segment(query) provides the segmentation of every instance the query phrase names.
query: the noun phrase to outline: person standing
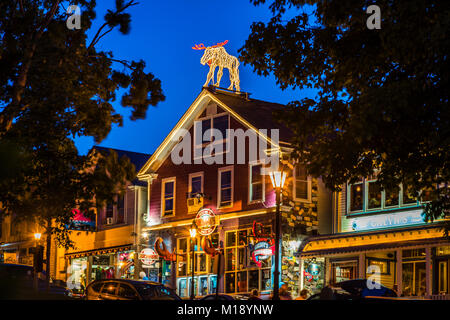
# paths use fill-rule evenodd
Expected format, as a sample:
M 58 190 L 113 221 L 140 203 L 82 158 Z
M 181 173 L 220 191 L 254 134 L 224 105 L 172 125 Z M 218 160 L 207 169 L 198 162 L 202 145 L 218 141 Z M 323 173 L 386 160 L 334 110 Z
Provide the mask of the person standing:
M 296 300 L 306 300 L 308 296 L 308 291 L 307 289 L 303 289 L 302 291 L 301 289 L 300 296 L 295 299 Z

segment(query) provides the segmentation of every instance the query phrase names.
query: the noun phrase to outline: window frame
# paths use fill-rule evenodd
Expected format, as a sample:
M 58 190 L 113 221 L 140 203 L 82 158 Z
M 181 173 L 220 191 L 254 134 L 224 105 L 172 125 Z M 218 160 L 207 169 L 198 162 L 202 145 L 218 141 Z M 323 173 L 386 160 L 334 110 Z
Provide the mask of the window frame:
M 199 177 L 201 177 L 201 188 L 200 193 L 204 193 L 204 171 L 202 171 L 198 172 L 190 173 L 188 176 L 188 192 L 190 196 L 192 192 L 192 178 Z
M 297 180 L 296 175 L 296 169 L 299 164 L 295 164 L 293 170 L 292 169 L 293 185 L 293 197 L 294 201 L 297 201 L 307 203 L 311 203 L 312 199 L 312 180 L 310 175 L 306 174 L 306 179 L 308 180 L 300 180 L 304 182 L 306 181 L 307 183 L 307 198 L 297 198 L 296 189 L 296 184 Z
M 249 163 L 248 168 L 249 168 L 248 175 L 249 179 L 248 180 L 248 200 L 247 204 L 265 203 L 265 176 L 262 172 L 263 172 L 263 163 L 262 163 L 258 161 L 257 162 L 253 162 Z M 262 194 L 261 199 L 253 200 L 252 199 L 252 185 L 253 187 L 252 178 L 252 168 L 255 166 L 261 166 L 261 175 L 262 178 L 261 182 L 262 186 Z
M 209 141 L 203 141 L 203 135 L 202 137 L 202 141 L 201 145 L 196 145 L 197 137 L 196 122 L 202 122 L 205 120 L 210 120 L 210 129 L 214 129 L 213 123 L 215 118 L 223 116 L 228 116 L 228 130 L 230 129 L 231 121 L 231 117 L 229 113 L 225 111 L 226 112 L 221 112 L 213 115 L 209 115 L 204 117 L 198 118 L 194 121 L 193 128 L 193 157 L 194 160 L 199 159 L 203 159 L 204 147 L 212 143 L 220 143 L 217 141 L 213 141 L 215 142 Z M 217 153 L 212 156 L 220 155 L 224 154 L 230 151 L 230 143 L 226 143 L 229 141 L 229 137 L 225 137 L 219 142 L 225 144 L 225 149 L 223 149 L 221 153 Z M 201 156 L 196 158 L 196 154 L 195 150 L 201 146 Z
M 388 212 L 417 207 L 421 205 L 426 202 L 421 202 L 417 199 L 412 203 L 403 203 L 403 186 L 404 185 L 400 184 L 398 190 L 398 205 L 386 206 L 386 190 L 381 190 L 381 205 L 379 208 L 375 208 L 369 209 L 368 204 L 369 194 L 368 194 L 370 182 L 376 182 L 376 178 L 371 179 L 369 178 L 362 178 L 361 180 L 355 183 L 351 184 L 347 182 L 345 190 L 346 190 L 346 215 L 351 215 L 366 214 Z M 362 210 L 351 210 L 351 188 L 353 185 L 361 183 L 362 185 L 363 197 L 362 195 L 363 201 Z
M 172 217 L 176 215 L 176 177 L 169 177 L 161 180 L 161 217 L 164 218 L 168 217 Z M 165 215 L 165 184 L 171 182 L 173 182 L 173 208 L 172 212 L 174 213 Z
M 218 168 L 218 187 L 217 204 L 217 208 L 220 209 L 229 208 L 233 207 L 234 203 L 234 165 L 230 165 L 232 166 L 229 166 Z M 221 195 L 222 187 L 221 176 L 222 172 L 228 172 L 226 171 L 231 171 L 231 197 L 230 204 L 228 205 L 222 206 L 221 203 L 222 202 Z

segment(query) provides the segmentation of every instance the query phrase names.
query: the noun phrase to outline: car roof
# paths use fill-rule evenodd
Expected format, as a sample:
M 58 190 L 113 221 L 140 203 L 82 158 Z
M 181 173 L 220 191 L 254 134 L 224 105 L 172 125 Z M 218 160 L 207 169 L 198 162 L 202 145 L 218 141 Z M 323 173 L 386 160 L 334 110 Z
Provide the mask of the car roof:
M 162 284 L 157 282 L 144 280 L 140 280 L 124 279 L 103 279 L 99 280 L 95 280 L 88 285 L 90 285 L 94 283 L 105 282 L 120 282 L 127 283 L 135 285 L 147 284 L 152 285 L 158 285 L 165 286 Z

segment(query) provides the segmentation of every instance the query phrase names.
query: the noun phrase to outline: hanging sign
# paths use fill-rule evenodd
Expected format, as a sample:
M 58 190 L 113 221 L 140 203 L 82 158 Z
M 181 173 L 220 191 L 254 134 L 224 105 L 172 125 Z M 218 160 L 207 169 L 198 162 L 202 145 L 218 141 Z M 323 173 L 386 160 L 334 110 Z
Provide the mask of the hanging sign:
M 146 266 L 151 266 L 159 259 L 159 255 L 156 253 L 154 249 L 150 248 L 145 248 L 140 252 L 139 257 L 140 261 Z
M 211 234 L 215 231 L 216 225 L 216 216 L 211 208 L 204 208 L 200 210 L 199 210 L 194 220 L 198 233 L 203 236 L 207 236 Z
M 275 247 L 268 242 L 266 241 L 260 241 L 253 246 L 251 253 L 252 260 L 259 266 L 257 267 L 261 267 L 262 263 L 261 261 L 266 260 L 275 253 L 274 252 Z

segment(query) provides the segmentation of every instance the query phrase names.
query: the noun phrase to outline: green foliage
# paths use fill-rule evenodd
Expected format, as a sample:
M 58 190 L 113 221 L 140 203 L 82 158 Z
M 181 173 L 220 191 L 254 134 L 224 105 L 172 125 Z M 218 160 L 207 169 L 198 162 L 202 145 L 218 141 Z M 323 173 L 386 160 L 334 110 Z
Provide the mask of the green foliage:
M 112 199 L 113 195 L 123 189 L 126 182 L 134 178 L 134 168 L 127 158 L 118 159 L 113 151 L 98 158 L 94 151 L 85 156 L 79 155 L 74 143 L 74 137 L 85 136 L 93 137 L 96 143 L 101 142 L 109 133 L 113 124 L 122 125 L 122 115 L 115 111 L 112 103 L 117 99 L 116 94 L 120 88 L 124 93 L 120 100 L 123 107 L 131 108 L 131 119 L 144 119 L 149 106 L 154 106 L 165 99 L 160 81 L 147 71 L 144 61 L 130 61 L 115 59 L 112 52 L 97 51 L 96 45 L 102 38 L 115 28 L 125 35 L 130 31 L 131 18 L 126 9 L 137 4 L 133 1 L 116 1 L 116 9 L 107 11 L 104 23 L 89 42 L 87 34 L 96 15 L 95 11 L 96 1 L 73 1 L 69 4 L 80 5 L 82 14 L 80 30 L 69 30 L 66 25 L 67 13 L 60 1 L 41 0 L 37 1 L 0 1 L 0 158 L 2 170 L 0 174 L 0 215 L 11 214 L 17 219 L 37 220 L 46 228 L 48 234 L 54 234 L 61 245 L 68 247 L 72 245 L 66 227 L 73 215 L 71 210 L 77 206 L 88 214 Z M 48 221 L 53 221 L 52 227 L 48 227 Z
M 380 170 L 378 178 L 384 188 L 390 188 L 401 183 L 410 186 L 415 194 L 423 200 L 423 190 L 431 189 L 431 201 L 426 207 L 426 219 L 434 220 L 450 210 L 450 194 L 448 186 L 450 179 L 450 112 L 448 97 L 450 91 L 448 74 L 450 41 L 448 36 L 450 28 L 450 3 L 446 1 L 375 1 L 352 0 L 348 1 L 277 0 L 271 2 L 272 18 L 268 23 L 259 22 L 252 24 L 250 36 L 239 52 L 244 63 L 252 65 L 256 72 L 263 75 L 274 74 L 280 87 L 316 88 L 318 93 L 314 99 L 301 99 L 294 101 L 277 117 L 295 132 L 293 143 L 295 150 L 294 156 L 307 166 L 311 174 L 323 177 L 328 187 L 337 190 L 344 183 L 373 173 L 375 169 Z M 366 25 L 367 17 L 366 8 L 374 3 L 381 8 L 381 29 L 369 30 Z M 253 0 L 254 5 L 267 2 L 264 0 Z

